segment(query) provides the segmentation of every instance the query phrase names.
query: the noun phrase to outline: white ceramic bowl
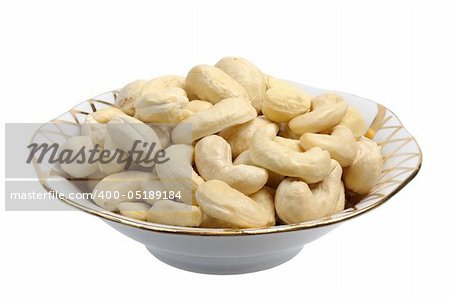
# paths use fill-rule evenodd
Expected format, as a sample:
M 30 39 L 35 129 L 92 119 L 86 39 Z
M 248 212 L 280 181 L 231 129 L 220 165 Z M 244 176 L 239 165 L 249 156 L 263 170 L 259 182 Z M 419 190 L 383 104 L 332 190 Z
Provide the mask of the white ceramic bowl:
M 299 253 L 306 244 L 329 232 L 343 222 L 376 208 L 388 200 L 414 178 L 420 169 L 422 157 L 418 144 L 402 125 L 398 118 L 388 109 L 372 101 L 338 91 L 349 103 L 363 114 L 370 130 L 375 133 L 374 139 L 383 147 L 384 169 L 381 177 L 371 192 L 355 203 L 348 202 L 346 210 L 322 219 L 295 224 L 256 229 L 213 229 L 180 227 L 157 224 L 132 219 L 102 209 L 89 200 L 73 200 L 63 196 L 62 201 L 78 209 L 100 218 L 119 232 L 145 245 L 152 254 L 165 263 L 181 269 L 197 272 L 215 274 L 231 274 L 252 272 L 273 267 L 287 261 Z M 112 104 L 118 91 L 113 91 L 98 96 L 84 102 L 57 118 L 44 125 L 34 136 L 33 142 L 38 142 L 51 134 L 52 139 L 62 143 L 69 137 L 80 134 L 80 125 L 88 113 Z M 62 178 L 56 183 L 52 167 L 45 163 L 34 163 L 36 172 L 44 188 L 63 194 L 80 191 L 72 180 Z M 313 95 L 329 91 L 296 84 L 301 88 Z

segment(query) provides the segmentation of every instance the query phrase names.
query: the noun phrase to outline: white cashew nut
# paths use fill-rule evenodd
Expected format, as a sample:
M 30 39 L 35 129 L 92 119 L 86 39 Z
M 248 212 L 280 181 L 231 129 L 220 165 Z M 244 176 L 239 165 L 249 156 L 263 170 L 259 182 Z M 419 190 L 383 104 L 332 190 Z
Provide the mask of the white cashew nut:
M 191 145 L 178 144 L 172 145 L 165 149 L 167 161 L 163 163 L 156 164 L 155 169 L 157 174 L 167 191 L 180 192 L 180 200 L 189 205 L 195 204 L 195 198 L 194 194 L 200 184 L 204 182 L 202 178 L 195 172 L 192 166 L 194 151 L 193 147 Z
M 324 94 L 316 97 L 312 100 L 312 108 L 311 112 L 300 115 L 290 120 L 289 127 L 293 132 L 300 135 L 308 132 L 315 133 L 324 131 L 334 126 L 340 122 L 346 113 L 349 105 L 339 96 L 334 94 Z
M 120 214 L 134 219 L 145 221 L 147 213 L 151 206 L 149 204 L 142 202 L 121 202 L 117 207 L 119 211 Z
M 242 58 L 236 57 L 225 57 L 218 61 L 215 66 L 223 71 L 235 80 L 244 87 L 248 94 L 251 103 L 258 113 L 261 109 L 265 95 L 266 85 L 264 74 L 254 65 L 248 61 Z
M 275 206 L 277 214 L 282 221 L 288 224 L 292 224 L 321 218 L 343 210 L 345 203 L 344 187 L 341 181 L 342 168 L 336 161 L 332 160 L 333 169 L 325 179 L 311 189 L 306 183 L 292 178 L 287 178 L 278 186 L 275 197 Z
M 354 108 L 350 106 L 349 106 L 347 111 L 343 118 L 339 124 L 344 125 L 351 129 L 356 139 L 357 138 L 358 139 L 365 134 L 367 127 L 366 128 L 366 123 L 364 118 L 359 111 Z
M 248 100 L 248 95 L 244 87 L 237 82 L 231 77 L 220 69 L 216 67 L 207 65 L 198 65 L 190 70 L 186 78 L 186 89 L 195 94 L 199 99 L 208 101 L 215 104 L 224 99 L 229 98 L 242 98 Z
M 158 137 L 160 141 L 161 147 L 162 148 L 164 149 L 171 145 L 171 130 L 169 126 L 167 125 L 152 125 L 151 127 Z
M 109 122 L 114 116 L 119 115 L 126 115 L 123 111 L 117 108 L 113 107 L 109 107 L 102 109 L 98 110 L 86 116 L 85 121 L 81 127 L 81 131 L 82 135 L 90 137 L 95 145 L 96 144 L 103 148 L 106 134 L 106 126 L 105 124 Z
M 185 87 L 185 78 L 181 76 L 175 75 L 166 75 L 159 77 L 155 78 L 148 81 L 142 86 L 141 95 L 144 94 L 158 90 L 160 90 L 168 88 L 174 88 L 172 87 L 184 89 Z
M 200 174 L 206 181 L 216 179 L 226 182 L 228 185 L 241 192 L 248 195 L 256 192 L 262 188 L 266 183 L 268 179 L 268 174 L 266 170 L 259 167 L 248 165 L 233 165 L 232 160 L 231 147 L 222 137 L 215 135 L 210 135 L 200 140 L 195 147 L 195 164 Z
M 209 180 L 198 187 L 196 194 L 197 202 L 204 213 L 211 217 L 231 224 L 240 228 L 251 228 L 264 227 L 272 225 L 274 221 L 273 214 L 273 210 L 269 210 L 268 194 L 266 189 L 262 189 L 263 194 L 259 194 L 255 197 L 257 200 L 251 198 L 231 187 L 227 184 L 219 180 Z
M 107 125 L 107 134 L 118 148 L 126 152 L 131 150 L 136 141 L 140 141 L 140 143 L 136 143 L 135 149 L 145 153 L 140 157 L 143 158 L 149 153 L 151 153 L 150 159 L 154 159 L 156 153 L 161 150 L 161 145 L 158 137 L 151 127 L 140 121 L 132 117 L 125 115 L 116 115 Z M 154 165 L 154 161 L 142 161 L 138 164 L 145 167 L 150 167 Z M 138 156 L 130 156 L 135 161 L 137 160 Z
M 144 80 L 136 80 L 124 86 L 119 92 L 115 101 L 115 106 L 119 107 L 122 111 L 129 115 L 134 115 L 134 103 L 137 97 L 141 95 L 142 87 L 148 82 Z
M 235 125 L 241 124 L 256 118 L 257 114 L 255 109 L 253 108 L 248 100 L 240 98 L 228 98 L 223 100 L 222 100 L 209 109 L 201 112 L 199 112 L 184 120 L 173 129 L 172 134 L 172 141 L 175 143 L 180 143 L 189 144 L 193 141 Z
M 270 170 L 267 170 L 268 175 L 268 179 L 266 185 L 271 188 L 276 189 L 281 182 L 286 177 Z M 249 165 L 256 166 L 252 161 L 250 155 L 250 150 L 246 150 L 239 155 L 234 159 L 233 164 L 238 165 L 242 164 L 245 165 Z
M 186 110 L 192 112 L 192 114 L 193 114 L 207 110 L 213 106 L 213 104 L 207 101 L 199 100 L 192 100 L 183 108 Z
M 161 200 L 157 202 L 148 210 L 146 218 L 150 222 L 161 224 L 180 226 L 193 227 L 197 227 L 201 225 L 202 219 L 202 212 L 200 208 L 182 203 L 176 202 L 169 200 Z
M 59 154 L 62 156 L 71 156 L 70 160 L 71 159 L 78 155 L 77 152 L 84 152 L 85 157 L 84 161 L 77 157 L 76 161 L 72 161 L 65 163 L 60 163 L 61 169 L 72 177 L 79 178 L 84 178 L 94 173 L 98 170 L 98 162 L 93 163 L 88 161 L 90 155 L 89 150 L 94 150 L 94 145 L 90 137 L 84 136 L 76 136 L 71 138 L 64 142 L 59 149 Z
M 375 142 L 365 137 L 362 137 L 357 143 L 357 154 L 355 159 L 351 165 L 344 169 L 343 181 L 347 189 L 355 193 L 363 195 L 369 193 L 381 175 L 383 164 L 383 158 L 380 146 Z
M 219 135 L 225 139 L 230 145 L 232 149 L 232 154 L 234 158 L 244 151 L 249 149 L 250 145 L 250 140 L 254 132 L 260 127 L 271 122 L 263 117 L 258 117 L 254 119 L 245 123 L 233 126 L 220 131 Z
M 143 193 L 148 192 L 165 191 L 165 189 L 156 175 L 148 172 L 134 171 L 126 171 L 110 175 L 101 180 L 95 187 L 92 193 L 93 195 L 93 201 L 99 206 L 110 211 L 118 211 L 118 204 L 129 201 L 131 202 L 141 200 L 151 204 L 155 203 L 158 200 L 149 198 L 145 200 Z
M 125 169 L 126 165 L 126 162 L 120 161 L 119 163 L 119 155 L 117 158 L 106 163 L 100 162 L 98 162 L 98 167 L 101 172 L 107 175 L 115 174 L 116 173 L 121 172 Z M 103 148 L 104 150 L 108 150 L 110 152 L 110 156 L 113 156 L 114 153 L 117 148 L 117 147 L 112 141 L 108 134 L 106 135 Z M 124 153 L 123 159 L 125 160 L 128 158 L 128 154 Z
M 331 135 L 308 133 L 303 134 L 300 140 L 301 147 L 305 150 L 308 150 L 314 147 L 319 147 L 329 152 L 332 159 L 338 161 L 341 166 L 344 167 L 350 166 L 356 157 L 357 149 L 357 145 L 352 131 L 344 125 L 338 125 L 331 130 Z
M 270 86 L 266 91 L 266 95 L 262 107 L 262 112 L 269 120 L 280 123 L 289 121 L 293 118 L 309 111 L 311 106 L 311 97 L 302 90 L 292 85 L 287 82 L 275 79 L 272 79 Z
M 183 108 L 188 104 L 189 100 L 184 90 L 177 87 L 170 87 L 163 89 L 157 89 L 143 94 L 136 99 L 135 106 L 135 117 L 140 120 L 147 123 L 177 123 L 191 115 L 192 113 Z
M 252 136 L 250 149 L 250 155 L 253 162 L 257 165 L 286 176 L 300 178 L 308 183 L 313 183 L 321 181 L 329 174 L 331 158 L 328 152 L 316 147 L 304 152 L 297 152 L 275 142 L 274 139 L 278 131 L 278 126 L 275 124 L 268 124 L 259 128 Z

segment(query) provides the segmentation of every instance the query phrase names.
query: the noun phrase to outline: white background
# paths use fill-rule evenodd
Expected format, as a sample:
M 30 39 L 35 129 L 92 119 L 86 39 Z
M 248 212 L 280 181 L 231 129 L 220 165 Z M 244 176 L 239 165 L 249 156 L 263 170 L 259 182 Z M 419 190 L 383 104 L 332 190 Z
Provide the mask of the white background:
M 310 244 L 294 260 L 273 269 L 252 274 L 232 276 L 211 276 L 191 273 L 172 268 L 156 260 L 143 246 L 121 235 L 94 217 L 78 212 L 0 212 L 0 297 L 76 297 L 82 295 L 90 297 L 158 297 L 179 295 L 185 297 L 429 297 L 448 296 L 449 256 L 449 133 L 450 129 L 449 58 L 450 6 L 444 2 L 436 1 L 322 1 L 312 2 L 164 1 L 158 2 L 126 1 L 1 1 L 0 5 L 0 110 L 2 122 L 45 122 L 91 96 L 119 87 L 132 80 L 172 73 L 185 75 L 192 65 L 203 63 L 214 64 L 221 56 L 236 55 L 245 57 L 272 75 L 319 87 L 344 91 L 375 100 L 391 108 L 421 145 L 424 155 L 423 168 L 415 180 L 385 205 L 370 213 L 346 223 L 328 235 Z

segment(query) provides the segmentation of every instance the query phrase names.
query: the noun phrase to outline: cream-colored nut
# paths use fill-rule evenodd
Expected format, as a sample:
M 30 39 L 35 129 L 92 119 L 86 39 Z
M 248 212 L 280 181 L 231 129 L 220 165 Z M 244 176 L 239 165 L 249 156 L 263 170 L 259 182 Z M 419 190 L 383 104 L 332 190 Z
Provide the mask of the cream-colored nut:
M 141 94 L 145 94 L 151 92 L 168 88 L 179 88 L 184 89 L 185 87 L 185 78 L 181 76 L 175 75 L 167 75 L 159 77 L 150 80 L 145 83 L 142 88 L 141 93 Z
M 61 169 L 72 177 L 79 178 L 83 178 L 88 176 L 94 173 L 98 170 L 98 164 L 96 161 L 95 163 L 89 162 L 90 150 L 94 150 L 94 145 L 90 137 L 84 136 L 75 136 L 67 140 L 59 149 L 59 155 L 66 157 L 70 156 L 70 162 L 64 163 L 60 163 Z M 76 162 L 71 160 L 77 156 L 78 156 L 78 152 L 84 152 L 83 156 L 86 158 L 77 157 Z
M 134 103 L 136 98 L 141 95 L 142 87 L 148 82 L 144 80 L 136 80 L 124 86 L 119 92 L 115 101 L 115 105 L 127 114 L 130 115 L 134 115 Z
M 110 162 L 98 162 L 98 167 L 101 172 L 107 175 L 109 175 L 121 172 L 125 169 L 127 163 L 126 162 L 128 155 L 125 151 L 121 157 L 118 150 L 117 152 L 117 147 L 112 141 L 108 134 L 106 135 L 103 149 L 109 151 L 109 155 L 108 159 L 112 159 Z M 115 152 L 117 157 L 113 159 Z
M 217 219 L 210 216 L 205 213 L 203 213 L 203 218 L 200 227 L 205 228 L 232 228 L 237 229 L 238 227 L 230 223 L 226 222 L 222 220 Z
M 192 114 L 199 112 L 201 112 L 207 110 L 213 106 L 213 104 L 207 101 L 201 100 L 191 100 L 184 108 L 184 109 L 192 112 Z
M 154 204 L 147 212 L 147 221 L 160 224 L 191 227 L 197 227 L 201 225 L 202 219 L 202 212 L 200 208 L 182 203 L 176 202 L 169 200 L 160 200 Z
M 288 123 L 281 123 L 280 126 L 279 136 L 286 138 L 292 139 L 299 140 L 300 136 L 292 131 L 289 127 Z
M 216 133 L 229 127 L 244 123 L 253 119 L 257 116 L 256 110 L 253 108 L 248 100 L 240 98 L 228 98 L 219 102 L 209 109 L 201 112 L 199 112 L 184 120 L 172 130 L 172 141 L 175 143 L 182 143 L 189 144 L 194 140 L 196 140 L 208 135 Z
M 383 164 L 383 159 L 380 146 L 375 142 L 365 137 L 362 137 L 357 143 L 357 154 L 355 160 L 350 166 L 344 169 L 343 181 L 347 189 L 355 193 L 363 195 L 369 193 L 381 175 Z
M 338 125 L 331 130 L 331 135 L 310 133 L 303 134 L 299 141 L 304 150 L 308 150 L 314 147 L 319 147 L 329 152 L 332 159 L 338 161 L 341 166 L 344 167 L 350 166 L 356 157 L 357 149 L 357 144 L 354 138 L 352 131 L 344 125 Z
M 293 151 L 296 151 L 303 152 L 303 151 L 300 145 L 300 142 L 301 141 L 288 138 L 280 137 L 281 136 L 276 136 L 274 139 L 275 142 L 286 147 Z
M 263 188 L 257 192 L 249 196 L 252 199 L 260 206 L 262 214 L 266 215 L 267 221 L 267 226 L 271 226 L 275 225 L 276 221 L 275 207 L 274 203 L 274 199 L 275 191 L 266 187 Z
M 347 111 L 343 118 L 339 124 L 347 126 L 353 133 L 355 138 L 359 139 L 360 137 L 364 135 L 367 129 L 365 120 L 361 113 L 356 109 L 350 106 L 349 106 Z
M 165 150 L 167 161 L 163 163 L 156 164 L 155 169 L 157 174 L 167 191 L 174 191 L 175 193 L 180 192 L 180 200 L 189 205 L 195 204 L 195 192 L 199 185 L 204 182 L 193 169 L 192 165 L 194 152 L 194 148 L 190 145 L 178 144 L 168 146 Z
M 348 104 L 343 99 L 337 95 L 331 94 L 326 94 L 315 97 L 312 101 L 312 108 L 311 112 L 300 115 L 290 120 L 289 127 L 293 132 L 300 135 L 308 132 L 315 133 L 324 131 L 338 124 L 342 119 L 346 113 L 348 108 Z
M 274 141 L 278 131 L 278 126 L 275 124 L 266 124 L 258 129 L 253 135 L 251 139 L 250 154 L 252 161 L 257 165 L 285 176 L 300 178 L 308 183 L 315 183 L 321 181 L 329 174 L 331 158 L 328 152 L 316 147 L 304 152 L 296 152 L 285 146 L 281 145 Z
M 274 79 L 270 87 L 266 92 L 266 96 L 262 105 L 262 112 L 269 120 L 280 123 L 289 121 L 293 118 L 309 111 L 311 106 L 311 96 L 295 86 L 284 81 Z
M 290 178 L 285 179 L 277 188 L 275 198 L 275 206 L 278 217 L 284 222 L 288 224 L 293 224 L 325 217 L 331 215 L 344 209 L 345 201 L 341 179 L 342 169 L 336 161 L 332 160 L 332 165 L 333 169 L 328 176 L 321 182 L 311 188 L 305 182 Z
M 186 88 L 195 94 L 199 99 L 208 101 L 215 104 L 224 99 L 229 98 L 240 98 L 249 100 L 247 92 L 242 85 L 237 82 L 231 77 L 220 69 L 216 67 L 207 65 L 198 65 L 190 70 L 186 78 Z
M 270 123 L 271 122 L 263 117 L 258 117 L 254 119 L 245 123 L 233 126 L 220 131 L 219 135 L 225 139 L 230 145 L 232 149 L 232 154 L 234 158 L 244 151 L 249 149 L 250 145 L 250 141 L 251 137 L 256 130 L 263 125 Z
M 281 182 L 285 179 L 285 176 L 279 174 L 275 172 L 268 170 L 267 169 L 268 175 L 268 180 L 266 184 L 266 185 L 272 188 L 276 189 Z M 252 162 L 250 155 L 250 150 L 246 150 L 239 155 L 234 159 L 233 164 L 237 165 L 241 164 L 257 166 Z
M 114 107 L 110 107 L 106 108 L 100 109 L 88 115 L 87 117 L 92 117 L 96 122 L 101 123 L 108 123 L 114 116 L 119 115 L 124 115 L 124 113 L 121 109 Z
M 235 80 L 244 87 L 247 92 L 252 105 L 258 112 L 261 110 L 262 104 L 265 96 L 266 84 L 264 74 L 254 65 L 248 61 L 242 58 L 236 57 L 223 57 L 215 66 L 223 71 Z
M 242 165 L 233 165 L 232 160 L 231 147 L 222 137 L 215 135 L 210 135 L 200 140 L 195 147 L 195 162 L 197 169 L 202 177 L 207 181 L 216 179 L 223 181 L 233 188 L 247 195 L 254 193 L 261 189 L 266 183 L 268 178 L 268 174 L 266 170 L 262 168 L 254 166 L 241 164 Z
M 120 203 L 117 207 L 121 215 L 135 219 L 139 220 L 146 221 L 146 217 L 147 213 L 151 206 L 149 204 L 142 202 L 122 202 L 124 203 Z
M 144 201 L 151 205 L 159 199 L 149 193 L 164 192 L 165 189 L 156 175 L 148 172 L 134 171 L 126 171 L 114 174 L 113 174 L 106 177 L 97 184 L 92 193 L 94 202 L 99 206 L 110 211 L 118 211 L 118 206 L 120 203 L 127 202 Z
M 177 87 L 170 87 L 163 89 L 159 89 L 144 93 L 136 99 L 135 106 L 135 117 L 140 120 L 147 123 L 177 123 L 191 115 L 192 113 L 183 108 L 188 104 L 189 100 L 184 90 Z
M 263 214 L 267 215 L 268 226 L 272 226 L 275 225 L 276 219 L 275 215 L 274 198 L 275 191 L 268 188 L 264 188 L 253 194 L 249 196 L 249 197 L 259 204 L 262 210 Z M 203 212 L 203 219 L 201 227 L 208 228 L 239 228 L 232 223 L 217 219 L 210 216 Z
M 209 180 L 198 187 L 196 194 L 197 202 L 204 213 L 205 213 L 209 216 L 228 223 L 240 228 L 250 228 L 265 227 L 271 225 L 271 216 L 267 212 L 267 207 L 265 203 L 258 202 L 233 188 L 224 182 L 217 180 Z
M 81 127 L 81 131 L 82 135 L 90 137 L 95 145 L 96 144 L 103 148 L 104 144 L 104 139 L 106 135 L 106 127 L 104 124 L 109 122 L 114 116 L 119 115 L 125 115 L 123 111 L 115 107 L 110 107 L 98 110 L 86 116 L 85 121 Z
M 138 157 L 142 159 L 151 152 L 149 159 L 154 159 L 156 154 L 160 153 L 161 147 L 160 141 L 157 135 L 150 126 L 132 117 L 125 115 L 116 115 L 107 125 L 107 134 L 115 145 L 120 149 L 128 153 L 134 146 L 136 150 L 143 152 L 142 156 L 139 157 L 139 154 L 134 154 L 131 158 L 136 162 Z M 150 167 L 154 165 L 154 161 L 141 161 L 139 165 L 146 167 Z M 140 140 L 140 144 L 136 142 Z
M 278 84 L 280 84 L 280 80 L 282 83 L 283 81 L 274 77 L 269 75 L 265 75 L 266 89 L 267 90 L 273 87 Z
M 94 145 L 97 144 L 102 148 L 103 148 L 105 140 L 106 132 L 106 125 L 95 120 L 91 115 L 86 115 L 85 121 L 81 126 L 81 134 L 90 138 L 91 138 L 92 141 Z
M 163 149 L 167 148 L 171 143 L 171 131 L 168 125 L 152 125 L 151 127 L 158 137 L 160 141 L 161 147 Z

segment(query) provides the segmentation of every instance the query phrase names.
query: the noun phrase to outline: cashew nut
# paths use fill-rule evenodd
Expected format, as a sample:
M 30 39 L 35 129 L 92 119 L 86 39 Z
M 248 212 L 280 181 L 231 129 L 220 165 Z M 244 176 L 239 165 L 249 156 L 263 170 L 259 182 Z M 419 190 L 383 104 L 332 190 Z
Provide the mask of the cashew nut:
M 293 151 L 296 151 L 303 152 L 303 149 L 301 148 L 300 141 L 298 140 L 276 136 L 274 139 L 275 142 L 286 147 L 287 148 Z
M 200 174 L 206 181 L 216 179 L 226 182 L 230 186 L 239 191 L 245 194 L 251 194 L 256 192 L 262 188 L 266 183 L 268 179 L 268 174 L 266 170 L 262 168 L 249 165 L 233 165 L 232 160 L 231 147 L 222 137 L 215 135 L 210 135 L 200 140 L 195 147 L 195 164 Z
M 268 186 L 272 188 L 276 189 L 281 182 L 286 177 L 270 170 L 267 170 L 268 176 L 268 180 L 266 184 Z M 245 150 L 247 151 L 244 151 L 234 159 L 233 164 L 238 165 L 242 164 L 247 165 L 251 165 L 256 166 L 252 161 L 250 155 L 250 150 Z
M 137 201 L 141 196 L 141 200 L 145 199 L 143 193 L 150 191 L 154 192 L 159 191 L 163 192 L 165 189 L 156 175 L 148 172 L 134 171 L 126 171 L 110 175 L 102 179 L 95 187 L 92 193 L 93 195 L 93 201 L 99 206 L 110 211 L 118 211 L 118 204 L 128 201 Z M 152 205 L 158 200 L 149 198 L 144 201 Z
M 98 170 L 98 162 L 89 162 L 89 151 L 94 149 L 94 145 L 90 137 L 84 136 L 77 136 L 69 138 L 65 143 L 63 143 L 59 149 L 60 156 L 70 156 L 70 160 L 66 163 L 60 163 L 61 169 L 72 177 L 79 178 L 83 178 L 88 176 L 94 173 Z M 84 160 L 79 159 L 82 157 L 77 158 L 75 162 L 71 160 L 77 156 L 78 156 L 77 152 L 83 152 L 85 157 Z
M 114 116 L 119 115 L 126 115 L 123 111 L 117 108 L 113 107 L 110 107 L 98 110 L 86 116 L 85 121 L 81 127 L 81 131 L 82 135 L 90 137 L 95 145 L 96 144 L 103 148 L 105 139 L 106 131 L 106 127 L 104 124 L 109 122 Z
M 288 123 L 280 123 L 279 137 L 280 136 L 286 138 L 292 139 L 299 140 L 300 136 L 292 131 L 289 127 Z
M 269 203 L 267 201 L 268 196 L 265 189 L 260 190 L 266 192 L 257 196 L 258 201 L 251 198 L 231 187 L 226 183 L 219 180 L 209 180 L 198 187 L 196 194 L 197 202 L 204 213 L 211 217 L 231 224 L 240 228 L 253 228 L 270 226 L 273 222 L 273 211 L 268 212 Z
M 242 58 L 234 57 L 225 57 L 220 60 L 215 66 L 223 71 L 235 80 L 244 87 L 248 94 L 251 103 L 258 113 L 261 109 L 265 95 L 266 85 L 265 78 L 262 72 L 254 65 L 248 61 Z
M 200 227 L 205 228 L 232 228 L 236 229 L 239 228 L 231 223 L 226 222 L 222 220 L 217 219 L 210 216 L 205 213 L 203 213 L 203 218 Z
M 129 115 L 134 115 L 135 110 L 134 109 L 134 103 L 137 97 L 141 95 L 141 91 L 143 87 L 147 81 L 143 80 L 136 80 L 124 86 L 119 92 L 115 101 L 115 106 L 119 107 L 122 111 Z
M 192 227 L 197 227 L 201 225 L 202 219 L 202 212 L 200 208 L 182 203 L 176 202 L 169 200 L 161 200 L 157 202 L 148 210 L 146 218 L 150 222 L 169 225 Z
M 151 152 L 150 158 L 153 159 L 156 153 L 161 150 L 161 145 L 158 137 L 151 127 L 140 121 L 132 117 L 125 115 L 116 115 L 107 125 L 107 134 L 118 148 L 126 152 L 130 151 L 134 145 L 137 151 L 138 150 L 145 153 L 139 158 L 143 158 Z M 142 161 L 138 164 L 145 167 L 151 167 L 155 163 L 152 161 Z M 135 161 L 137 161 L 138 156 L 137 154 L 130 157 Z M 140 140 L 140 143 L 134 143 Z
M 249 149 L 250 145 L 250 139 L 253 134 L 257 129 L 265 124 L 271 123 L 263 117 L 258 117 L 250 121 L 224 129 L 218 134 L 225 139 L 230 145 L 232 149 L 232 154 L 234 158 L 244 151 Z
M 188 104 L 189 100 L 184 90 L 177 87 L 170 87 L 168 88 L 154 90 L 143 94 L 136 99 L 135 105 L 135 113 L 134 117 L 144 122 L 151 123 L 177 123 L 191 115 L 192 113 L 183 108 Z
M 240 98 L 229 98 L 222 100 L 207 110 L 199 112 L 184 120 L 172 130 L 172 141 L 175 143 L 186 143 L 190 144 L 193 140 L 196 140 L 208 135 L 213 134 L 231 126 L 241 124 L 256 118 L 257 114 L 255 109 L 253 108 L 248 100 Z
M 98 163 L 98 167 L 101 172 L 107 175 L 110 175 L 116 173 L 121 172 L 125 169 L 126 165 L 126 162 L 119 162 L 118 157 L 116 158 L 118 159 L 114 159 L 109 162 L 105 163 L 101 162 Z M 116 149 L 117 151 L 117 146 L 113 143 L 109 135 L 106 135 L 104 143 L 103 149 L 109 151 L 109 156 L 112 156 L 115 151 Z M 127 160 L 126 159 L 128 156 L 125 152 L 124 155 L 123 159 Z
M 285 179 L 277 188 L 275 196 L 275 206 L 277 214 L 282 221 L 288 224 L 300 223 L 300 222 L 318 219 L 340 211 L 344 209 L 345 200 L 344 189 L 341 181 L 342 169 L 340 165 L 334 160 L 331 161 L 333 169 L 328 176 L 322 182 L 311 188 L 305 182 L 290 178 Z
M 300 89 L 284 81 L 272 79 L 270 87 L 266 90 L 266 96 L 262 105 L 262 112 L 269 120 L 280 123 L 281 122 L 288 122 L 293 118 L 309 111 L 311 104 L 311 97 Z
M 193 113 L 192 114 L 203 111 L 207 110 L 213 106 L 213 104 L 207 101 L 199 100 L 192 100 L 184 106 L 184 109 L 189 111 Z
M 250 154 L 252 161 L 257 165 L 286 176 L 300 178 L 308 183 L 313 183 L 321 181 L 329 174 L 331 161 L 329 153 L 317 147 L 311 149 L 305 152 L 297 152 L 275 142 L 274 139 L 278 131 L 278 126 L 275 124 L 266 124 L 258 129 L 253 135 L 251 139 Z
M 217 67 L 206 65 L 198 65 L 191 69 L 187 75 L 185 84 L 187 89 L 195 94 L 199 99 L 208 101 L 215 104 L 224 99 L 229 98 L 240 98 L 248 100 L 248 95 L 244 87 L 223 71 Z
M 159 141 L 160 139 L 161 148 L 164 149 L 168 147 L 171 143 L 171 130 L 169 126 L 165 125 L 152 125 L 151 127 L 158 137 Z
M 351 165 L 344 169 L 343 181 L 347 189 L 355 193 L 363 195 L 369 193 L 381 175 L 383 164 L 383 159 L 380 146 L 375 142 L 365 137 L 362 137 L 357 143 L 357 154 L 355 159 Z
M 290 120 L 289 127 L 293 132 L 300 135 L 308 132 L 315 133 L 324 131 L 336 125 L 342 120 L 348 109 L 348 105 L 340 96 L 332 94 L 325 94 L 315 97 L 312 101 L 312 108 L 311 112 L 300 115 Z
M 145 221 L 147 213 L 151 206 L 149 204 L 142 202 L 121 202 L 117 207 L 121 215 L 140 220 Z
M 141 93 L 141 94 L 145 94 L 151 92 L 168 88 L 172 88 L 172 87 L 184 89 L 185 87 L 185 78 L 181 76 L 175 75 L 166 75 L 164 76 L 158 77 L 150 80 L 145 83 L 142 88 Z
M 165 150 L 167 161 L 163 163 L 156 164 L 155 169 L 157 174 L 167 191 L 180 192 L 180 199 L 185 203 L 190 205 L 194 203 L 195 205 L 195 196 L 193 195 L 200 184 L 204 182 L 202 178 L 194 171 L 192 166 L 194 151 L 192 145 L 176 144 L 168 147 Z
M 357 149 L 357 145 L 352 131 L 344 125 L 338 125 L 331 130 L 331 135 L 308 133 L 303 134 L 300 140 L 301 147 L 305 150 L 308 150 L 314 147 L 319 147 L 329 152 L 332 159 L 337 160 L 342 167 L 346 167 L 350 165 L 356 157 Z
M 357 138 L 358 139 L 365 134 L 366 130 L 366 123 L 364 118 L 358 110 L 350 106 L 349 106 L 347 111 L 343 118 L 339 124 L 344 125 L 351 129 L 356 139 Z

